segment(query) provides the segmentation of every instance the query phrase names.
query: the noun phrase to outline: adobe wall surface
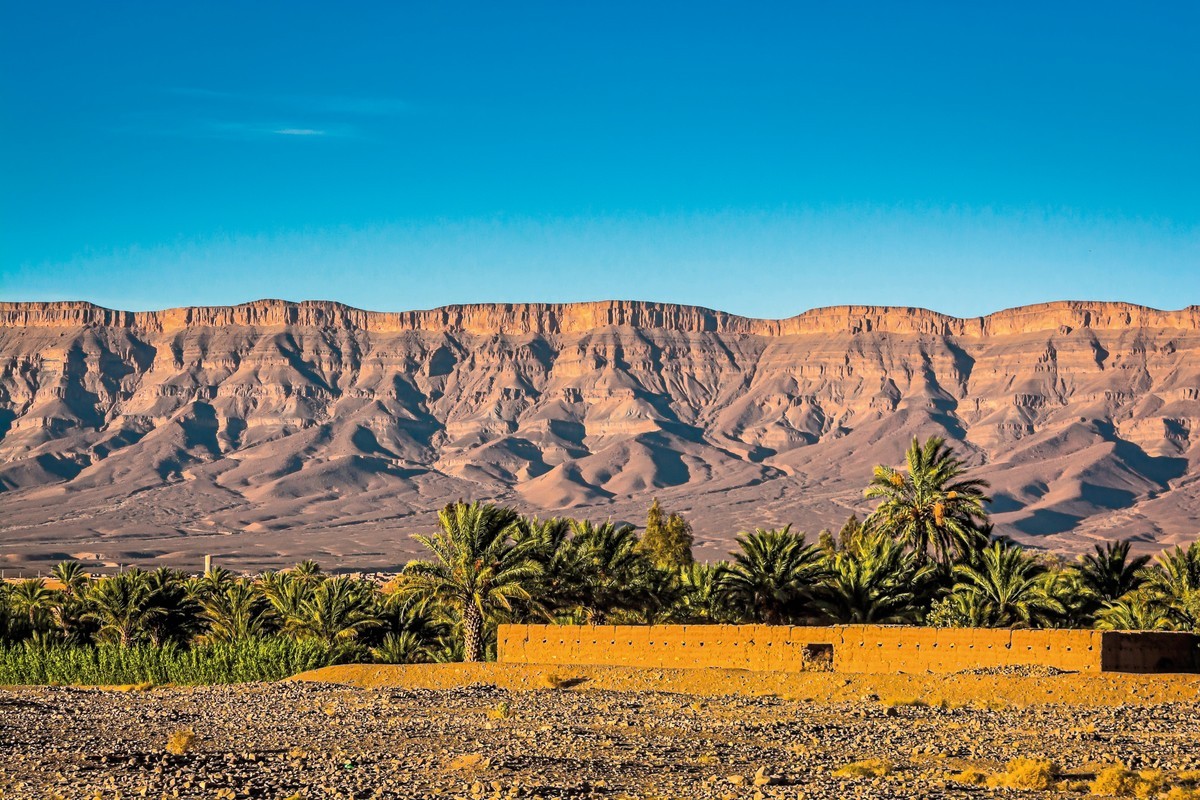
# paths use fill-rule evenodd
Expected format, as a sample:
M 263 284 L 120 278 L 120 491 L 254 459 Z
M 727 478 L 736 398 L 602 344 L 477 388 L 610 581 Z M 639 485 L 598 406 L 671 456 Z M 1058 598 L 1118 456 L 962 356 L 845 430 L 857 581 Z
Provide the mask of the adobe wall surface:
M 1105 632 L 1103 637 L 1102 670 L 1109 671 L 1144 673 L 1183 672 L 1200 671 L 1200 636 L 1170 632 Z
M 579 626 L 535 625 L 501 625 L 498 634 L 498 661 L 512 663 L 654 667 L 718 667 L 781 671 L 804 671 L 814 655 L 832 646 L 834 670 L 844 672 L 955 672 L 969 669 L 1035 665 L 1075 672 L 1126 671 L 1133 672 L 1192 671 L 1200 667 L 1199 636 L 1176 633 L 1122 633 L 1080 630 L 941 629 L 904 626 L 857 625 L 824 627 L 741 625 Z
M 1097 672 L 1101 670 L 1102 632 L 1089 630 L 1044 630 L 966 629 L 889 626 L 847 626 L 839 629 L 842 635 L 835 649 L 835 670 L 847 672 L 955 672 L 973 669 L 1032 665 L 1045 666 L 1073 672 Z

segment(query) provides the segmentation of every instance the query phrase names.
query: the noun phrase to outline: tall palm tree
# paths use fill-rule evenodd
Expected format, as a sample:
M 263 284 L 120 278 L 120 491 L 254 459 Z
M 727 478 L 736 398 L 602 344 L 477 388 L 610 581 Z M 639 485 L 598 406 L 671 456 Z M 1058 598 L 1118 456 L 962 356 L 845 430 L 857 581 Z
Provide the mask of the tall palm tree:
M 149 636 L 154 623 L 165 611 L 158 603 L 147 573 L 139 569 L 132 569 L 117 575 L 101 578 L 92 585 L 87 596 L 89 610 L 85 616 L 99 624 L 99 637 L 115 641 L 124 646 L 132 645 Z
M 923 558 L 931 552 L 943 566 L 948 565 L 953 554 L 962 556 L 986 544 L 986 537 L 980 530 L 988 515 L 983 504 L 991 500 L 984 492 L 988 484 L 984 480 L 963 478 L 965 467 L 941 437 L 928 438 L 923 447 L 915 437 L 905 455 L 907 472 L 882 465 L 876 467 L 864 496 L 882 501 L 864 524 L 868 529 L 884 531 L 915 551 Z
M 1139 588 L 1145 580 L 1144 569 L 1150 560 L 1150 556 L 1129 557 L 1131 541 L 1125 540 L 1117 542 L 1108 542 L 1103 545 L 1094 545 L 1094 552 L 1081 556 L 1079 571 L 1085 585 L 1100 603 L 1112 602 L 1126 594 Z
M 291 572 L 294 577 L 308 584 L 315 584 L 320 582 L 325 576 L 318 562 L 311 559 L 307 559 L 300 562 L 293 568 Z
M 922 598 L 933 577 L 934 567 L 885 533 L 878 531 L 859 538 L 854 549 L 836 553 L 830 561 L 831 573 L 819 590 L 816 606 L 835 621 L 845 623 L 895 623 L 912 621 L 919 617 Z
M 739 617 L 769 624 L 782 624 L 792 622 L 798 618 L 816 586 L 826 576 L 819 547 L 806 544 L 804 536 L 791 533 L 790 525 L 778 530 L 757 529 L 754 533 L 738 535 L 739 551 L 735 552 L 732 563 L 723 565 L 717 579 L 723 599 Z
M 84 594 L 89 582 L 89 577 L 78 561 L 62 561 L 55 565 L 51 572 L 51 577 L 61 583 L 64 595 L 72 597 Z
M 261 636 L 271 628 L 271 606 L 264 595 L 260 593 L 249 579 L 241 578 L 226 582 L 218 588 L 199 596 L 200 616 L 206 626 L 204 636 L 208 641 L 236 642 Z
M 514 544 L 512 537 L 516 515 L 512 510 L 488 504 L 450 504 L 439 512 L 439 531 L 433 535 L 415 537 L 434 556 L 432 561 L 412 561 L 405 568 L 401 590 L 415 596 L 428 598 L 453 610 L 463 622 L 464 660 L 475 662 L 483 660 L 484 623 L 501 611 L 511 611 L 515 600 L 532 601 L 531 590 L 543 569 L 529 557 L 530 544 Z
M 963 592 L 978 595 L 980 606 L 985 609 L 987 625 L 995 627 L 1034 626 L 1042 624 L 1065 612 L 1060 603 L 1043 592 L 1041 578 L 1046 569 L 1016 545 L 1001 541 L 995 541 L 985 548 L 969 563 L 956 564 L 952 572 L 958 580 L 953 593 Z
M 86 596 L 91 579 L 78 561 L 61 561 L 51 570 L 51 577 L 61 584 L 61 588 L 56 594 L 51 611 L 55 623 L 67 643 L 79 643 L 87 638 L 83 617 L 86 612 Z

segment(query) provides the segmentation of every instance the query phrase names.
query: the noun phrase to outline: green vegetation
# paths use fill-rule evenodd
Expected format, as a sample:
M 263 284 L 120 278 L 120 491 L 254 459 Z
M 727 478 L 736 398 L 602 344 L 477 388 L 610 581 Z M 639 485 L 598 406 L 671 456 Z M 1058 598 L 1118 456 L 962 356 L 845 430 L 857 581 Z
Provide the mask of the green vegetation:
M 991 535 L 984 482 L 966 477 L 963 465 L 937 437 L 908 449 L 905 469 L 877 468 L 865 495 L 880 502 L 863 523 L 851 516 L 836 536 L 828 530 L 813 544 L 789 527 L 740 534 L 730 561 L 710 565 L 693 562 L 691 524 L 653 501 L 643 537 L 631 525 L 581 520 L 523 518 L 511 509 L 476 503 L 450 504 L 440 512 L 438 531 L 416 538 L 428 552 L 386 583 L 325 573 L 311 560 L 286 571 L 238 577 L 218 567 L 198 578 L 165 568 L 92 578 L 72 561 L 55 566 L 51 579 L 0 583 L 0 683 L 181 684 L 273 679 L 323 665 L 351 661 L 402 663 L 485 659 L 494 651 L 497 622 L 619 623 L 727 623 L 810 624 L 872 622 L 964 626 L 1200 630 L 1200 543 L 1164 552 L 1154 560 L 1131 556 L 1128 542 L 1109 544 L 1069 564 Z
M 192 685 L 276 680 L 334 663 L 338 654 L 318 641 L 299 641 L 281 637 L 235 643 L 196 644 L 188 649 L 174 643 L 158 646 L 143 644 L 128 646 L 106 644 L 94 646 L 43 644 L 31 641 L 0 648 L 0 684 L 56 684 L 111 685 L 166 684 Z

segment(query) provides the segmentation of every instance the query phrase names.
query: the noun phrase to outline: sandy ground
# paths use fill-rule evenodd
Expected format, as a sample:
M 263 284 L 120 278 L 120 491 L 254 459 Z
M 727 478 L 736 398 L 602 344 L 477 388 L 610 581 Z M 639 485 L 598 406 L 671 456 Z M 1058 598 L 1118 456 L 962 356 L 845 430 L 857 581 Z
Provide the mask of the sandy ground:
M 734 670 L 653 670 L 455 664 L 397 667 L 352 666 L 328 668 L 277 684 L 137 689 L 42 687 L 0 689 L 0 798 L 18 798 L 322 798 L 702 798 L 713 800 L 975 797 L 1010 791 L 985 785 L 1007 781 L 1007 764 L 1016 757 L 1047 758 L 1054 764 L 1037 784 L 1011 797 L 1081 797 L 1102 771 L 1118 762 L 1136 771 L 1127 791 L 1149 797 L 1200 798 L 1200 759 L 1200 676 L 1060 675 L 869 675 L 752 673 Z M 179 753 L 167 753 L 167 741 L 183 730 L 193 737 Z
M 348 665 L 331 667 L 298 676 L 292 680 L 336 683 L 363 688 L 411 688 L 446 689 L 473 683 L 487 683 L 511 691 L 545 689 L 548 675 L 573 683 L 576 688 L 623 692 L 661 691 L 706 697 L 729 695 L 770 696 L 817 703 L 845 703 L 875 694 L 884 702 L 920 701 L 928 704 L 1025 706 L 1050 703 L 1083 706 L 1145 705 L 1200 701 L 1200 674 L 1158 675 L 1055 673 L 1025 668 L 979 674 L 845 674 L 829 672 L 789 673 L 723 669 L 640 669 L 600 666 L 567 667 L 487 663 L 392 666 Z

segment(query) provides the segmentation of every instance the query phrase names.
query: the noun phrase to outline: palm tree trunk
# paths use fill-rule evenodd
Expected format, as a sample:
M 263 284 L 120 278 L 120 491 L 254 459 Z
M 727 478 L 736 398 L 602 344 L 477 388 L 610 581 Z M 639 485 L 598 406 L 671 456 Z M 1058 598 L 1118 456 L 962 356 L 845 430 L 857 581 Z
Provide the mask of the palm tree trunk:
M 464 627 L 464 662 L 483 662 L 483 620 L 479 608 L 473 603 L 468 603 L 465 608 L 463 621 Z

